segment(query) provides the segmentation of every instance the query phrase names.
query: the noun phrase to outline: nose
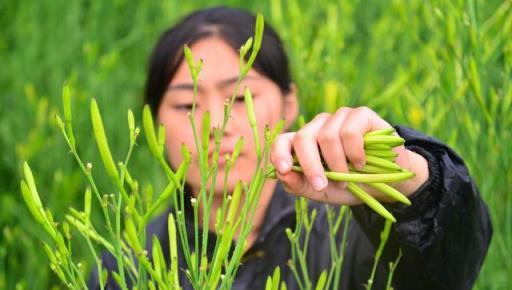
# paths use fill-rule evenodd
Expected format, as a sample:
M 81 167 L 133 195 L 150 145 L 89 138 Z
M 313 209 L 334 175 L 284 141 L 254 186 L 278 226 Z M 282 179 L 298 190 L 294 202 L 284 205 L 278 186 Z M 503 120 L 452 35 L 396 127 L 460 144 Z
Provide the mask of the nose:
M 209 106 L 208 110 L 210 114 L 210 122 L 212 127 L 221 127 L 224 119 L 224 105 L 219 102 L 215 102 Z
M 206 108 L 210 114 L 210 123 L 212 128 L 216 128 L 220 130 L 224 122 L 225 107 L 226 107 L 224 102 L 222 98 L 215 98 L 215 101 L 208 102 L 210 105 Z M 232 118 L 228 118 L 224 133 L 225 136 L 231 134 L 233 121 Z M 211 130 L 210 137 L 213 138 L 213 130 Z

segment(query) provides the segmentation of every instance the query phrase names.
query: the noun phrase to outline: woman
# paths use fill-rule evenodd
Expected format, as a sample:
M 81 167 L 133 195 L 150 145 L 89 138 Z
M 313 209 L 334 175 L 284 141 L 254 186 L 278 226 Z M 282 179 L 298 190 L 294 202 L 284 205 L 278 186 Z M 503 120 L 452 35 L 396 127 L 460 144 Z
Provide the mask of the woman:
M 392 127 L 376 113 L 366 107 L 352 108 L 343 107 L 333 114 L 321 113 L 297 132 L 288 132 L 278 136 L 271 150 L 270 159 L 277 170 L 277 180 L 269 181 L 263 187 L 260 203 L 253 222 L 254 226 L 249 236 L 245 260 L 238 273 L 234 285 L 236 289 L 262 289 L 266 278 L 276 266 L 280 266 L 282 279 L 291 290 L 298 287 L 287 264 L 290 257 L 290 246 L 283 229 L 293 226 L 295 221 L 294 198 L 290 193 L 325 203 L 351 205 L 353 214 L 342 273 L 341 289 L 363 289 L 370 273 L 383 219 L 347 191 L 345 184 L 327 181 L 321 161 L 322 157 L 331 171 L 347 172 L 347 160 L 360 169 L 365 163 L 363 136 L 367 131 Z M 399 146 L 396 162 L 416 174 L 413 179 L 392 185 L 412 200 L 412 206 L 406 207 L 395 204 L 376 194 L 376 198 L 384 202 L 398 220 L 394 225 L 374 282 L 375 289 L 383 289 L 387 276 L 387 263 L 395 259 L 400 247 L 403 255 L 394 276 L 394 289 L 470 289 L 476 278 L 489 244 L 492 230 L 487 210 L 461 159 L 449 148 L 438 141 L 406 127 L 396 126 L 397 133 L 406 140 L 405 146 Z M 183 46 L 188 43 L 195 58 L 203 60 L 197 99 L 196 119 L 200 120 L 205 111 L 210 111 L 212 126 L 219 126 L 223 120 L 224 102 L 232 94 L 239 71 L 238 49 L 254 32 L 254 16 L 244 11 L 222 7 L 202 10 L 192 13 L 162 35 L 151 56 L 146 89 L 146 101 L 151 107 L 159 122 L 165 125 L 167 136 L 166 148 L 170 163 L 175 169 L 182 160 L 180 147 L 183 142 L 192 152 L 192 161 L 187 178 L 188 194 L 197 196 L 200 185 L 199 167 L 192 132 L 187 114 L 192 110 L 193 82 L 183 56 Z M 285 119 L 285 129 L 289 129 L 296 119 L 298 110 L 297 91 L 289 75 L 287 57 L 279 38 L 267 23 L 264 32 L 262 46 L 253 67 L 241 84 L 239 95 L 246 86 L 254 94 L 254 108 L 261 136 L 265 125 L 273 126 L 281 119 Z M 238 180 L 250 181 L 256 162 L 256 157 L 251 128 L 247 120 L 243 98 L 237 98 L 222 141 L 220 160 L 224 160 L 222 155 L 231 153 L 238 138 L 243 136 L 247 141 L 225 185 L 223 179 L 224 164 L 220 163 L 213 210 L 220 205 L 224 185 L 231 191 Z M 311 239 L 308 263 L 312 281 L 316 281 L 321 271 L 330 267 L 329 242 L 325 210 L 319 205 L 319 213 Z M 148 230 L 150 236 L 155 233 L 167 246 L 165 215 L 155 221 Z M 292 172 L 292 150 L 305 173 Z M 103 262 L 108 269 L 115 269 L 115 262 L 108 255 Z M 181 278 L 182 285 L 189 288 L 184 273 Z M 112 279 L 108 284 L 113 290 L 116 286 Z M 91 282 L 92 288 L 97 288 L 97 283 Z

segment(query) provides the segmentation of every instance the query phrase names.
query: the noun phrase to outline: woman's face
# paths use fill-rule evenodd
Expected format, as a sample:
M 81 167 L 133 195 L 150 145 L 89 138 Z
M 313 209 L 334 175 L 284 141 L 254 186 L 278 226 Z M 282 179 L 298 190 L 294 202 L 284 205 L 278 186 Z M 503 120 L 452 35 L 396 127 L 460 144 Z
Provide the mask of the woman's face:
M 224 184 L 225 162 L 225 154 L 231 154 L 239 137 L 244 137 L 244 146 L 238 158 L 230 172 L 227 182 L 227 189 L 231 192 L 238 180 L 249 182 L 256 166 L 257 158 L 255 151 L 254 140 L 246 112 L 243 96 L 243 92 L 246 87 L 250 90 L 253 96 L 254 107 L 260 138 L 260 142 L 263 148 L 265 124 L 274 127 L 280 119 L 284 118 L 288 126 L 292 123 L 296 116 L 298 108 L 294 91 L 284 97 L 278 87 L 273 81 L 252 69 L 241 83 L 236 93 L 237 96 L 220 146 L 219 167 L 216 184 L 215 193 L 222 193 Z M 202 132 L 201 123 L 202 117 L 205 112 L 209 111 L 211 116 L 211 127 L 221 127 L 224 117 L 224 103 L 230 99 L 235 89 L 235 84 L 239 74 L 239 56 L 228 44 L 218 37 L 209 37 L 198 41 L 190 47 L 196 60 L 203 59 L 203 65 L 199 77 L 195 116 L 197 132 Z M 193 83 L 190 72 L 185 61 L 182 61 L 169 85 L 158 110 L 158 121 L 166 127 L 166 147 L 169 159 L 173 168 L 177 168 L 183 159 L 180 149 L 181 144 L 185 144 L 192 153 L 192 160 L 187 177 L 188 184 L 196 191 L 200 186 L 200 178 L 198 157 L 191 125 L 187 114 L 192 110 L 193 94 Z M 209 159 L 211 163 L 214 144 L 213 136 L 211 134 L 209 148 Z

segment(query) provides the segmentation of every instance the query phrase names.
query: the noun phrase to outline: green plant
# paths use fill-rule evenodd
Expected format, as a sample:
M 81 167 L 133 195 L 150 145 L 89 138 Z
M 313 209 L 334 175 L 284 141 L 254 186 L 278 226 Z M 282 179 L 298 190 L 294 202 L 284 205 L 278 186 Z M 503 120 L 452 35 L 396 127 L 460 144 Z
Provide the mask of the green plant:
M 191 161 L 188 149 L 182 148 L 183 161 L 175 172 L 170 168 L 164 157 L 165 131 L 161 125 L 156 133 L 149 107 L 145 107 L 143 113 L 143 127 L 150 151 L 168 178 L 168 185 L 156 200 L 141 195 L 137 180 L 129 173 L 128 164 L 140 130 L 135 124 L 133 113 L 128 111 L 129 146 L 125 159 L 116 165 L 110 149 L 99 108 L 95 99 L 91 100 L 90 111 L 94 134 L 103 165 L 112 182 L 118 190 L 118 194 L 102 195 L 93 177 L 91 163 L 84 164 L 78 153 L 72 125 L 71 94 L 69 86 L 65 85 L 63 91 L 64 121 L 57 114 L 56 121 L 72 153 L 89 183 L 84 195 L 84 211 L 79 211 L 72 208 L 61 228 L 54 222 L 51 212 L 44 210 L 29 165 L 24 163 L 24 180 L 20 183 L 24 199 L 32 215 L 50 236 L 55 246 L 44 244 L 52 269 L 65 284 L 72 288 L 87 288 L 80 265 L 73 260 L 70 225 L 84 237 L 95 262 L 102 290 L 109 275 L 102 267 L 94 243 L 98 244 L 115 257 L 119 271 L 110 273 L 122 289 L 128 289 L 128 278 L 140 289 L 180 289 L 178 269 L 178 240 L 187 265 L 186 276 L 195 289 L 229 289 L 234 280 L 245 246 L 266 174 L 274 169 L 267 164 L 270 146 L 283 127 L 282 121 L 274 129 L 266 128 L 264 148 L 259 147 L 259 140 L 251 94 L 247 89 L 244 93 L 249 120 L 253 131 L 258 161 L 251 184 L 239 183 L 230 195 L 224 193 L 222 207 L 214 214 L 212 210 L 214 184 L 208 189 L 208 182 L 214 183 L 217 175 L 220 144 L 236 94 L 232 96 L 230 104 L 226 104 L 223 125 L 214 132 L 215 140 L 214 156 L 211 165 L 206 157 L 209 149 L 210 123 L 209 114 L 203 114 L 201 135 L 196 131 L 195 103 L 189 115 L 199 159 L 201 178 L 201 193 L 189 201 L 184 200 L 184 188 L 186 172 Z M 302 289 L 309 289 L 313 286 L 309 280 L 305 263 L 309 237 L 315 217 L 315 210 L 309 218 L 305 199 L 299 199 L 297 206 L 297 226 L 293 234 L 289 228 L 286 232 L 293 246 L 291 268 L 298 262 L 305 282 L 301 282 L 298 273 L 294 271 Z M 151 261 L 146 250 L 146 227 L 156 209 L 169 199 L 173 201 L 174 212 L 168 215 L 170 262 L 167 266 L 157 237 L 152 237 L 153 249 Z M 255 40 L 249 39 L 240 50 L 240 75 L 235 87 L 236 92 L 240 82 L 249 70 L 258 52 L 263 32 L 263 17 L 257 15 Z M 387 136 L 393 131 L 385 130 L 366 135 L 365 143 L 387 153 L 393 146 L 404 142 L 400 138 Z M 337 285 L 342 258 L 338 258 L 338 251 L 343 251 L 343 246 L 338 249 L 332 244 L 335 263 L 328 276 L 325 270 L 316 286 L 318 290 L 332 282 Z M 108 234 L 104 236 L 97 231 L 90 218 L 92 209 L 92 194 L 100 204 Z M 396 179 L 391 172 L 386 179 L 375 179 L 378 175 L 354 173 L 347 174 L 330 173 L 341 181 L 346 176 L 353 176 L 347 180 L 354 182 L 385 182 Z M 185 57 L 194 81 L 194 95 L 197 95 L 198 75 L 202 63 L 196 64 L 189 48 L 184 47 Z M 194 213 L 194 241 L 188 241 L 186 223 L 184 219 L 185 202 L 191 202 Z M 208 256 L 208 222 L 213 215 L 216 219 L 216 233 L 220 238 L 216 240 L 213 255 Z M 385 216 L 387 211 L 375 200 L 351 182 L 349 188 L 358 188 L 358 196 L 370 206 Z M 395 173 L 402 170 L 393 163 L 375 156 L 372 163 Z M 227 162 L 226 178 L 240 151 L 243 142 L 241 138 Z M 343 214 L 339 214 L 335 227 L 332 213 L 330 223 L 334 235 L 337 230 Z M 298 241 L 303 225 L 306 236 L 304 246 L 300 247 Z M 269 285 L 278 285 L 279 272 L 277 269 Z M 238 242 L 231 252 L 234 235 L 238 233 Z M 246 64 L 245 55 L 252 47 L 251 54 Z M 201 207 L 203 220 L 198 221 L 198 214 Z M 198 231 L 202 222 L 202 237 Z
M 301 101 L 301 111 L 308 119 L 320 111 L 332 112 L 340 106 L 369 106 L 392 124 L 404 124 L 433 136 L 455 149 L 463 158 L 489 208 L 494 228 L 493 240 L 474 289 L 509 289 L 512 261 L 502 258 L 511 256 L 512 243 L 511 152 L 507 147 L 511 142 L 510 127 L 512 123 L 511 40 L 512 6 L 510 1 L 495 0 L 371 1 L 252 1 L 228 0 L 226 4 L 264 13 L 279 33 L 290 53 L 291 68 Z M 95 183 L 107 193 L 116 191 L 101 165 L 101 159 L 94 146 L 83 146 L 91 137 L 89 114 L 80 108 L 89 107 L 89 96 L 97 96 L 110 146 L 115 160 L 124 160 L 124 153 L 128 148 L 124 129 L 127 109 L 132 107 L 137 120 L 140 116 L 140 96 L 145 76 L 145 63 L 154 41 L 161 32 L 187 12 L 209 5 L 211 1 L 145 1 L 135 4 L 129 1 L 2 1 L 0 5 L 0 83 L 3 89 L 0 93 L 0 181 L 0 289 L 55 289 L 60 280 L 46 266 L 48 258 L 40 247 L 41 241 L 51 243 L 42 227 L 31 217 L 19 191 L 19 181 L 23 173 L 23 160 L 27 160 L 35 174 L 41 198 L 51 210 L 56 220 L 64 220 L 70 206 L 81 209 L 87 180 L 82 177 L 82 170 L 69 156 L 67 146 L 55 125 L 54 116 L 59 109 L 61 84 L 66 80 L 72 89 L 74 134 L 79 143 L 79 153 L 84 162 L 94 164 Z M 142 196 L 157 199 L 169 181 L 163 174 L 146 146 L 136 146 L 130 161 L 132 175 L 141 177 L 137 185 Z M 88 244 L 75 237 L 73 255 L 82 266 L 80 271 L 87 273 L 96 265 L 88 251 Z M 91 221 L 98 224 L 103 222 L 102 212 L 93 193 Z M 480 91 L 482 104 L 474 95 L 474 88 Z M 99 233 L 109 235 L 103 227 L 96 227 Z M 467 69 L 472 58 L 473 69 Z M 157 207 L 151 217 L 162 209 Z M 139 138 L 140 145 L 146 142 Z

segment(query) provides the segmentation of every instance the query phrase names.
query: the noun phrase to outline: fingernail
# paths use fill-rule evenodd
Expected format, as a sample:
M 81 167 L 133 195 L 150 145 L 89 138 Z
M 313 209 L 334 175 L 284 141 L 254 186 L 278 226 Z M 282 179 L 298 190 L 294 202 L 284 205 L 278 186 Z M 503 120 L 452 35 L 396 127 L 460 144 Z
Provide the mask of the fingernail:
M 320 191 L 324 189 L 327 185 L 327 181 L 323 178 L 322 177 L 317 175 L 318 176 L 314 176 L 312 180 L 312 184 L 313 188 L 317 191 Z
M 359 170 L 364 168 L 365 164 L 365 162 L 357 162 L 354 166 L 357 168 L 355 169 L 359 169 Z
M 282 174 L 286 173 L 288 171 L 289 167 L 288 163 L 284 160 L 279 160 L 277 163 L 277 170 Z

